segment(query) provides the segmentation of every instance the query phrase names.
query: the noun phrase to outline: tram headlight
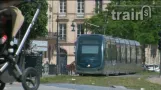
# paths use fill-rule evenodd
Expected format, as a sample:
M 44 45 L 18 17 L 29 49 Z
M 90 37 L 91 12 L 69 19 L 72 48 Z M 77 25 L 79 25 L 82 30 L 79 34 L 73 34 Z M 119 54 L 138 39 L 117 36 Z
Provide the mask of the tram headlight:
M 89 65 L 88 63 L 87 67 L 91 67 L 90 63 Z

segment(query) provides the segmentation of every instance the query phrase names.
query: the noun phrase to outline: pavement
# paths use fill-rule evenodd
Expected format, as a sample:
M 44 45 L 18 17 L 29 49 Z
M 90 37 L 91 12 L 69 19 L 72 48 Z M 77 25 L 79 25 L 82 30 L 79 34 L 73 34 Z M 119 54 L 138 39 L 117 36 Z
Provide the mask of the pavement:
M 95 86 L 89 85 L 85 85 L 71 84 L 61 83 L 57 84 L 59 83 L 55 84 L 53 83 L 51 84 L 41 84 L 38 90 L 131 90 L 133 89 L 128 89 L 122 86 L 118 86 L 106 87 Z M 13 83 L 12 85 L 8 84 L 6 86 L 4 90 L 24 90 L 21 84 L 22 83 Z
M 37 90 L 74 90 L 72 89 L 63 88 L 51 86 L 40 85 L 39 89 Z M 24 90 L 22 86 L 20 85 L 7 85 L 4 90 Z
M 65 83 L 52 83 L 48 84 L 41 84 L 38 90 L 135 90 L 133 89 L 127 89 L 126 87 L 122 86 L 116 86 L 114 85 L 110 87 L 103 87 L 99 86 L 87 85 L 71 84 Z M 7 84 L 4 90 L 24 90 L 21 84 L 21 83 L 14 82 L 13 84 Z M 154 83 L 160 84 L 161 86 L 161 77 L 157 76 L 150 76 L 148 79 L 147 77 L 147 81 Z M 140 75 L 134 75 L 134 77 L 140 77 Z M 123 77 L 124 75 L 123 76 L 119 76 L 119 77 Z M 45 77 L 49 77 L 51 76 L 47 76 Z M 139 90 L 143 90 L 145 89 L 141 89 Z M 130 74 L 129 76 L 131 76 Z
M 161 76 L 151 76 L 153 77 L 149 77 L 147 80 L 152 83 L 160 84 L 161 86 Z

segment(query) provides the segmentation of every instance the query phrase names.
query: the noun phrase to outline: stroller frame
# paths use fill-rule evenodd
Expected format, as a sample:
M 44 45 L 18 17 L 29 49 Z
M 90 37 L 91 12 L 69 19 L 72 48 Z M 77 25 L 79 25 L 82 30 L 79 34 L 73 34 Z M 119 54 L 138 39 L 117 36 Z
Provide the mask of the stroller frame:
M 21 41 L 20 45 L 19 45 L 17 50 L 16 51 L 16 52 L 13 57 L 9 57 L 9 60 L 5 62 L 2 66 L 1 68 L 0 66 L 0 79 L 1 83 L 0 81 L 1 87 L 0 85 L 0 90 L 3 90 L 5 86 L 5 83 L 10 83 L 15 81 L 16 79 L 18 82 L 22 82 L 22 85 L 25 90 L 37 90 L 39 86 L 40 82 L 40 77 L 38 73 L 35 69 L 30 67 L 26 69 L 23 72 L 20 68 L 17 63 L 19 59 L 19 55 L 22 50 L 22 48 L 31 30 L 31 29 L 33 26 L 37 18 L 40 11 L 40 9 L 41 5 L 39 4 L 38 4 L 37 3 L 38 7 L 34 16 L 24 36 L 22 40 Z M 36 86 L 33 81 L 32 83 L 32 80 L 28 79 L 27 78 L 30 73 L 32 78 L 35 74 L 36 78 L 34 79 L 38 79 L 36 81 Z M 2 78 L 4 79 L 4 75 L 5 76 L 7 75 L 12 76 L 14 77 L 10 79 L 6 78 L 5 79 L 9 79 L 8 80 L 2 80 Z M 34 87 L 30 88 L 27 84 L 26 82 L 31 82 L 29 83 L 33 84 Z M 13 69 L 12 71 L 11 69 L 12 73 L 8 73 L 9 71 L 9 70 L 8 68 Z M 15 69 L 17 73 L 14 72 L 14 70 Z M 5 74 L 5 75 L 2 74 L 6 73 Z

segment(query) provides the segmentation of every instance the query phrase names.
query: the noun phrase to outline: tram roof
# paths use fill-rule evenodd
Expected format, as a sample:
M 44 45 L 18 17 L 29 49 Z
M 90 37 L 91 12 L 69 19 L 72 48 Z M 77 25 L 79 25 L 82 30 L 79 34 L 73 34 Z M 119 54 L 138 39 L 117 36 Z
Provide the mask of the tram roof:
M 130 45 L 135 45 L 135 41 L 133 40 L 129 40 Z
M 120 42 L 119 38 L 115 38 L 116 43 L 120 43 Z
M 140 43 L 137 41 L 135 41 L 136 46 L 140 46 Z
M 110 39 L 114 37 L 110 36 L 105 36 L 106 39 L 110 40 Z
M 126 41 L 125 43 L 126 39 L 119 38 L 121 44 L 126 44 Z
M 109 36 L 98 34 L 84 34 L 85 36 L 88 35 L 95 35 L 102 36 L 107 40 L 113 41 L 117 43 L 124 44 L 133 45 L 140 46 L 140 43 L 139 42 L 134 40 L 124 39 L 116 37 Z
M 129 44 L 129 40 L 125 39 L 125 43 L 128 44 Z
M 125 44 L 129 45 L 133 45 L 140 46 L 140 43 L 134 40 L 123 39 L 121 38 L 115 37 L 115 38 L 111 36 L 106 36 L 105 38 L 109 40 L 115 40 L 116 43 Z

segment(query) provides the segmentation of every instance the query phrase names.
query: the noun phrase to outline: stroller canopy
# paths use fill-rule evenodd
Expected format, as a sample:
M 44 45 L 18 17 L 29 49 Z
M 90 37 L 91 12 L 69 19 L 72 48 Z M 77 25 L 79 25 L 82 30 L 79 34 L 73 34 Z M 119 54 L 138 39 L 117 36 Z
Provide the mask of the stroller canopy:
M 12 6 L 10 7 L 9 8 L 9 12 L 11 13 L 12 19 L 12 28 L 13 26 L 12 31 L 12 37 L 15 37 L 17 33 L 21 27 L 24 21 L 24 17 L 21 12 L 17 7 Z
M 22 0 L 1 0 L 0 3 L 0 12 L 3 12 L 7 14 L 11 15 L 12 21 L 12 31 L 11 32 L 12 38 L 15 37 L 18 31 L 22 25 L 24 21 L 24 17 L 21 12 L 17 7 L 13 6 L 13 5 L 21 3 Z
M 17 33 L 21 27 L 24 21 L 24 17 L 21 12 L 17 7 L 14 6 L 10 6 L 11 7 L 5 8 L 6 9 L 0 10 L 0 12 L 6 13 L 5 14 L 11 15 L 11 19 L 12 19 L 12 30 L 10 31 L 9 32 L 11 32 L 12 38 L 15 37 Z M 7 32 L 8 32 L 8 31 Z

